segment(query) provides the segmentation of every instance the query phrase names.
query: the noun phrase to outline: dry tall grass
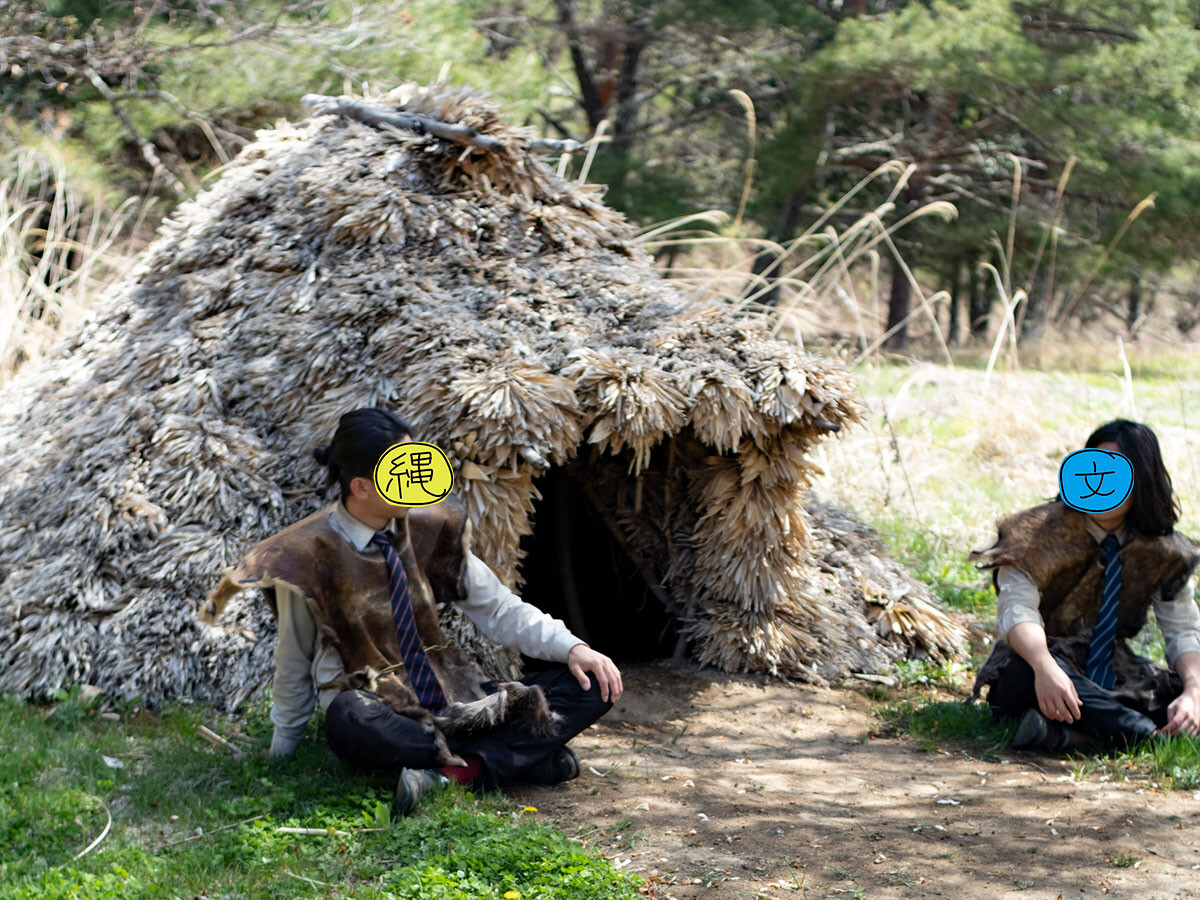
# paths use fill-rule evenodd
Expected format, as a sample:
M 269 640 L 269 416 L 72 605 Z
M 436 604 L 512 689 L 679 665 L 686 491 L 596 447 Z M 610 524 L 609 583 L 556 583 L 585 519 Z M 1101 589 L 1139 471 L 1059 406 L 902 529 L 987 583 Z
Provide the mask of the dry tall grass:
M 721 226 L 729 222 L 729 216 L 716 210 L 650 226 L 640 234 L 642 245 L 651 253 L 670 247 L 687 250 L 667 274 L 677 282 L 692 286 L 698 295 L 724 297 L 744 314 L 768 317 L 772 324 L 772 334 L 804 345 L 804 335 L 818 333 L 830 326 L 830 310 L 843 310 L 852 320 L 858 340 L 854 365 L 876 354 L 883 343 L 899 326 L 881 331 L 887 314 L 878 307 L 880 263 L 885 254 L 897 263 L 910 283 L 915 304 L 905 324 L 919 316 L 927 320 L 945 362 L 954 364 L 937 323 L 936 307 L 950 299 L 945 291 L 928 294 L 897 250 L 893 236 L 920 217 L 936 216 L 948 221 L 957 215 L 956 207 L 945 201 L 930 202 L 893 222 L 897 199 L 917 168 L 892 160 L 878 167 L 827 209 L 800 234 L 785 244 L 741 234 L 740 212 L 724 235 L 684 228 L 698 223 Z M 831 220 L 872 184 L 893 180 L 883 201 L 865 211 L 843 228 L 835 226 Z M 753 271 L 760 256 L 772 260 L 758 272 Z M 764 300 L 777 291 L 778 301 L 768 305 Z M 747 166 L 747 191 L 754 166 Z
M 132 199 L 111 213 L 98 198 L 85 198 L 72 188 L 63 162 L 28 147 L 0 159 L 0 385 L 11 378 L 22 363 L 38 360 L 59 336 L 76 325 L 102 290 L 120 276 L 131 261 L 129 248 L 118 245 L 139 206 Z

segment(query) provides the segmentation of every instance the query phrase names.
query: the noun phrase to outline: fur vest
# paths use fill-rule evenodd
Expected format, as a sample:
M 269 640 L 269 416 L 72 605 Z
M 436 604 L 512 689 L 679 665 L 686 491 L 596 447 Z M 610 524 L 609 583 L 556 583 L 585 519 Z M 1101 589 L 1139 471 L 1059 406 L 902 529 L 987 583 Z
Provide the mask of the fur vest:
M 517 721 L 540 733 L 552 733 L 556 724 L 540 688 L 505 682 L 491 695 L 482 690 L 483 675 L 462 649 L 444 637 L 438 618 L 437 606 L 464 598 L 471 525 L 461 501 L 453 494 L 436 505 L 410 509 L 390 538 L 407 574 L 417 632 L 449 706 L 436 716 L 421 707 L 406 669 L 392 616 L 387 568 L 382 551 L 373 545 L 362 552 L 348 543 L 331 522 L 335 506 L 331 504 L 255 545 L 237 565 L 228 568 L 202 611 L 202 619 L 214 623 L 232 595 L 249 588 L 259 588 L 277 618 L 274 586 L 279 583 L 303 595 L 321 636 L 340 654 L 345 672 L 337 688 L 369 690 L 396 712 L 422 722 L 429 729 L 447 764 L 463 764 L 446 747 L 445 736 L 476 734 L 505 721 Z
M 994 585 L 998 566 L 1017 566 L 1029 575 L 1040 592 L 1039 612 L 1044 620 L 1048 646 L 1062 662 L 1085 674 L 1092 630 L 1100 608 L 1105 567 L 1104 551 L 1086 530 L 1084 514 L 1056 500 L 998 519 L 998 541 L 989 549 L 970 553 L 978 568 L 992 570 Z M 1178 532 L 1158 537 L 1136 535 L 1118 552 L 1123 566 L 1116 638 L 1110 663 L 1117 680 L 1111 694 L 1128 706 L 1144 709 L 1171 701 L 1183 687 L 1177 675 L 1133 653 L 1125 643 L 1145 626 L 1149 606 L 1159 598 L 1172 598 L 1182 589 L 1200 559 L 1200 545 Z M 972 699 L 978 698 L 984 686 L 994 683 L 1015 653 L 1005 641 L 998 641 L 975 681 Z

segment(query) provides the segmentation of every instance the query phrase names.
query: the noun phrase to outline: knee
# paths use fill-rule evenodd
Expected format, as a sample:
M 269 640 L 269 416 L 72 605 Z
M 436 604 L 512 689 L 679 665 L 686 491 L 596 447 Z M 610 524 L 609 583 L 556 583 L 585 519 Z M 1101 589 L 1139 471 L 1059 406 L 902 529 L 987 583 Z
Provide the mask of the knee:
M 601 687 L 593 680 L 586 692 L 580 685 L 580 703 L 598 718 L 607 713 L 614 705 L 612 699 L 606 700 L 602 699 Z
M 542 682 L 552 706 L 558 703 L 566 703 L 573 707 L 585 710 L 592 714 L 594 718 L 598 718 L 610 710 L 614 704 L 611 700 L 603 701 L 600 687 L 593 673 L 589 673 L 589 687 L 585 690 L 575 676 L 564 665 L 551 682 Z
M 330 735 L 331 729 L 335 733 L 340 733 L 344 725 L 361 722 L 361 711 L 374 699 L 364 691 L 349 690 L 340 692 L 330 703 L 325 712 L 325 727 L 326 735 Z

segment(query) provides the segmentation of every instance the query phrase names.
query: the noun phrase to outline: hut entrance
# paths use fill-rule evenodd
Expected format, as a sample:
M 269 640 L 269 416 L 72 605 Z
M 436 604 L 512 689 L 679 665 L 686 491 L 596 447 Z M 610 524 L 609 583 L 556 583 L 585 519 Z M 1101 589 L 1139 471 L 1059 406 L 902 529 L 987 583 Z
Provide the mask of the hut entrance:
M 679 637 L 674 616 L 665 609 L 611 531 L 601 512 L 593 506 L 574 477 L 557 467 L 535 481 L 543 499 L 535 501 L 533 533 L 522 538 L 521 547 L 527 553 L 520 567 L 525 582 L 520 598 L 563 620 L 577 636 L 619 663 L 670 657 L 675 653 Z

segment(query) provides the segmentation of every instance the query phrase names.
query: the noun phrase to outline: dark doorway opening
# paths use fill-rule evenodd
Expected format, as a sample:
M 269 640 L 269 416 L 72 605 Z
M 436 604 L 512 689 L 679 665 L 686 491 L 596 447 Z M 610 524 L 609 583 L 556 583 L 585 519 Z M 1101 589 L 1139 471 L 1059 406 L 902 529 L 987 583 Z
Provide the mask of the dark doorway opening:
M 612 534 L 602 515 L 592 505 L 573 476 L 557 467 L 534 481 L 543 499 L 534 501 L 533 533 L 522 538 L 521 547 L 526 554 L 519 569 L 525 581 L 520 598 L 563 620 L 581 639 L 619 663 L 672 657 L 679 637 L 675 617 L 666 610 Z M 577 601 L 573 612 L 563 572 L 568 571 Z M 569 557 L 565 567 L 562 562 L 564 552 Z

